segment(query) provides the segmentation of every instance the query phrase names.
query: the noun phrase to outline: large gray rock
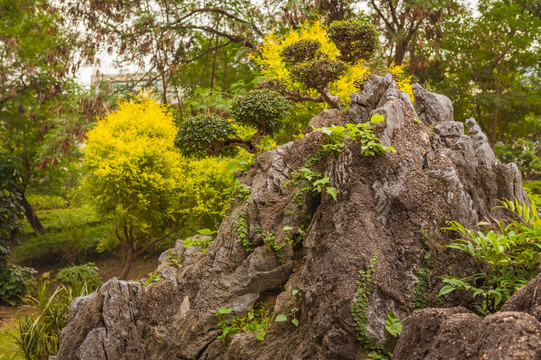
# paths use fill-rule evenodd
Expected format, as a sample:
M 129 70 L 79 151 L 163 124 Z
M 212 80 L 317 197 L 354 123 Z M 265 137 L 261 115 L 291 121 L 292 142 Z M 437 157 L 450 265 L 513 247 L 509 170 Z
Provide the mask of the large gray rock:
M 476 151 L 478 139 L 463 134 L 461 125 L 427 101 L 424 107 L 432 122 L 449 121 L 450 125 L 438 126 L 437 133 L 421 122 L 407 95 L 400 91 L 390 76 L 373 76 L 360 94 L 352 94 L 350 108 L 332 120 L 333 112 L 324 113 L 320 118 L 324 126 L 342 121 L 367 122 L 373 114 L 384 114 L 385 120 L 374 127 L 383 143 L 396 147 L 396 152 L 364 158 L 359 142 L 347 142 L 343 153 L 327 156 L 311 168 L 328 176 L 331 184 L 338 190 L 337 201 L 325 192 L 318 194 L 308 191 L 301 206 L 291 203 L 299 188 L 289 183 L 293 173 L 303 167 L 307 158 L 316 155 L 325 136 L 315 130 L 297 141 L 288 143 L 258 156 L 254 165 L 239 180 L 251 189 L 250 202 L 236 201 L 229 215 L 223 221 L 216 239 L 204 254 L 198 250 L 185 251 L 180 244 L 173 250 L 178 260 L 185 259 L 180 267 L 170 271 L 166 254 L 158 271 L 167 279 L 147 286 L 113 280 L 104 285 L 95 295 L 75 303 L 60 344 L 58 359 L 287 359 L 362 359 L 366 354 L 359 340 L 351 314 L 361 270 L 366 270 L 373 255 L 378 254 L 369 294 L 367 335 L 374 344 L 389 345 L 383 326 L 390 309 L 402 319 L 412 312 L 415 299 L 411 290 L 419 281 L 416 275 L 425 253 L 423 234 L 432 234 L 428 244 L 436 262 L 430 278 L 445 274 L 465 272 L 470 264 L 458 254 L 442 247 L 453 235 L 436 232 L 451 219 L 472 227 L 481 219 L 498 214 L 496 198 L 525 199 L 516 167 L 495 162 L 488 166 L 485 155 Z M 258 302 L 265 302 L 274 314 L 283 314 L 298 306 L 298 328 L 289 322 L 269 324 L 265 341 L 258 341 L 253 333 L 238 333 L 225 343 L 216 339 L 220 332 L 216 313 L 221 306 L 231 307 L 236 315 L 243 315 Z M 249 238 L 256 250 L 248 254 L 234 229 L 244 213 Z M 262 234 L 271 234 L 282 248 L 282 263 L 265 245 Z M 296 249 L 285 239 L 298 239 L 303 236 L 301 247 Z M 291 296 L 295 288 L 302 296 Z M 443 100 L 435 104 L 446 107 Z M 286 225 L 294 230 L 283 230 Z
M 403 330 L 393 354 L 392 360 L 435 359 L 458 360 L 466 359 L 493 360 L 536 360 L 541 359 L 541 324 L 532 316 L 523 312 L 500 312 L 482 319 L 462 308 L 451 309 L 429 309 L 417 310 L 404 321 Z
M 443 95 L 430 92 L 424 89 L 418 84 L 414 84 L 412 87 L 414 98 L 415 109 L 418 115 L 418 118 L 422 120 L 427 124 L 434 124 L 445 121 L 453 121 L 453 107 L 450 99 Z

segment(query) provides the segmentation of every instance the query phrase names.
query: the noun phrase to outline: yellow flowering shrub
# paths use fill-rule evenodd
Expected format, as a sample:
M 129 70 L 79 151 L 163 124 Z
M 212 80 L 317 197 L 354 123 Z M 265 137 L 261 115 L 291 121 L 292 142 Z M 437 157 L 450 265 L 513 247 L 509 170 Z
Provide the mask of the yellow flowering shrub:
M 397 83 L 399 89 L 407 93 L 412 103 L 414 102 L 414 98 L 412 90 L 412 86 L 411 82 L 412 76 L 408 76 L 404 70 L 405 64 L 399 65 L 395 65 L 393 62 L 386 70 L 397 78 L 398 78 Z
M 130 227 L 137 238 L 145 238 L 150 231 L 154 231 L 170 221 L 175 210 L 175 191 L 179 188 L 184 160 L 173 146 L 173 142 L 176 131 L 173 118 L 166 108 L 147 95 L 142 95 L 131 101 L 121 102 L 117 110 L 99 121 L 87 135 L 87 142 L 84 151 L 84 165 L 88 173 L 83 183 L 83 188 L 87 196 L 101 215 L 113 217 L 115 222 Z
M 281 55 L 282 51 L 288 46 L 302 40 L 317 40 L 321 45 L 319 50 L 323 53 L 331 60 L 337 60 L 339 52 L 335 45 L 326 35 L 326 27 L 319 21 L 306 22 L 297 30 L 290 30 L 286 35 L 278 36 L 272 32 L 267 35 L 263 41 L 263 45 L 259 56 L 254 56 L 253 58 L 256 64 L 260 65 L 262 75 L 267 79 L 278 79 L 284 81 L 290 90 L 302 90 L 313 96 L 319 95 L 315 90 L 307 90 L 302 83 L 291 81 L 291 75 L 284 62 Z M 362 60 L 348 67 L 344 75 L 330 84 L 331 93 L 339 97 L 341 104 L 349 104 L 349 95 L 357 90 L 355 85 L 359 80 L 367 77 L 370 70 Z M 413 103 L 413 94 L 411 88 L 411 77 L 404 72 L 404 65 L 397 66 L 393 64 L 385 70 L 391 73 L 398 79 L 397 84 L 399 88 L 407 93 Z
M 184 205 L 181 211 L 183 218 L 183 222 L 189 227 L 188 232 L 196 230 L 204 227 L 211 227 L 217 224 L 221 218 L 221 214 L 229 199 L 229 195 L 224 191 L 234 183 L 235 175 L 235 168 L 230 166 L 230 164 L 242 161 L 251 161 L 252 155 L 243 149 L 239 149 L 238 153 L 234 158 L 220 157 L 209 157 L 198 159 L 189 159 L 184 169 L 183 174 L 184 181 L 179 192 L 181 199 L 180 203 Z
M 260 56 L 253 57 L 254 61 L 261 67 L 261 72 L 264 77 L 270 79 L 274 78 L 282 80 L 288 84 L 298 88 L 300 83 L 292 84 L 290 74 L 281 56 L 282 51 L 288 46 L 301 40 L 305 39 L 318 41 L 321 45 L 319 50 L 328 56 L 330 60 L 334 60 L 338 57 L 339 52 L 335 45 L 325 36 L 326 32 L 324 25 L 319 21 L 312 22 L 304 22 L 299 30 L 290 30 L 285 36 L 278 37 L 272 31 L 264 38 Z

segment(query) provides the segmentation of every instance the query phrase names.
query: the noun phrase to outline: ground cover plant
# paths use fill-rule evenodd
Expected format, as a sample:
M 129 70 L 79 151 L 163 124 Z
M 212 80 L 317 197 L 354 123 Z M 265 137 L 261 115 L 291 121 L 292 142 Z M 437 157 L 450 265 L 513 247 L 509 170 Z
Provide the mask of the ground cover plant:
M 471 295 L 473 301 L 469 307 L 480 315 L 485 316 L 496 311 L 520 288 L 525 285 L 539 273 L 539 264 L 541 252 L 541 221 L 540 216 L 534 203 L 530 205 L 516 201 L 504 200 L 501 206 L 515 216 L 514 220 L 507 221 L 501 220 L 494 223 L 481 223 L 478 230 L 468 229 L 456 222 L 450 222 L 450 226 L 442 229 L 453 231 L 464 237 L 457 239 L 446 247 L 468 253 L 476 260 L 480 272 L 462 278 L 451 276 L 442 277 L 443 286 L 439 293 L 439 297 L 457 290 L 464 290 Z

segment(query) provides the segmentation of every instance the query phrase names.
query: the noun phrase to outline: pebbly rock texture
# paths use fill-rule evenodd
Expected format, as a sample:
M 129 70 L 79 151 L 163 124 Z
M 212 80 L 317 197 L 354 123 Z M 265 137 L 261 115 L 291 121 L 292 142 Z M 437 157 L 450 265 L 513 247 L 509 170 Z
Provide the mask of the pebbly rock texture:
M 416 311 L 404 321 L 402 333 L 393 354 L 392 360 L 433 359 L 459 360 L 464 359 L 500 360 L 532 360 L 541 359 L 541 325 L 537 319 L 527 313 L 521 312 L 502 311 L 482 319 L 463 308 L 439 309 L 429 308 Z
M 430 308 L 415 311 L 404 321 L 402 333 L 393 354 L 393 360 L 428 359 L 477 359 L 536 360 L 541 358 L 541 273 L 527 285 L 520 289 L 507 301 L 499 312 L 482 319 L 463 308 L 437 309 Z
M 416 92 L 415 104 L 423 107 L 423 122 L 407 96 L 389 76 L 374 76 L 365 84 L 363 92 L 351 95 L 351 107 L 340 114 L 329 110 L 311 122 L 319 127 L 348 122 L 367 122 L 373 114 L 383 114 L 386 121 L 375 124 L 375 132 L 383 144 L 395 146 L 396 151 L 372 157 L 361 156 L 361 143 L 348 141 L 341 154 L 331 154 L 312 165 L 312 170 L 324 173 L 337 190 L 336 201 L 325 191 L 320 194 L 307 190 L 300 207 L 292 201 L 299 188 L 290 183 L 292 174 L 304 166 L 306 159 L 317 154 L 324 137 L 320 131 L 309 132 L 306 136 L 260 155 L 246 174 L 240 177 L 241 183 L 250 188 L 250 202 L 237 199 L 222 223 L 217 237 L 204 254 L 198 248 L 184 249 L 181 243 L 161 258 L 162 262 L 158 269 L 164 280 L 145 286 L 135 282 L 109 281 L 96 294 L 77 300 L 72 306 L 68 324 L 63 332 L 57 359 L 131 359 L 363 359 L 366 353 L 355 329 L 351 308 L 356 300 L 356 284 L 360 279 L 359 271 L 368 269 L 371 258 L 377 255 L 368 298 L 366 335 L 373 344 L 389 345 L 384 329 L 385 319 L 390 309 L 402 319 L 412 312 L 418 296 L 414 290 L 423 279 L 416 277 L 427 249 L 437 261 L 430 276 L 467 271 L 468 262 L 442 247 L 453 235 L 436 231 L 450 220 L 457 220 L 469 227 L 494 214 L 493 209 L 499 198 L 526 200 L 517 166 L 498 163 L 485 149 L 486 139 L 471 132 L 465 136 L 462 124 L 453 121 L 448 99 L 421 89 Z M 233 308 L 233 314 L 243 315 L 258 303 L 265 303 L 274 314 L 287 314 L 297 307 L 298 328 L 289 321 L 269 324 L 264 342 L 257 340 L 254 333 L 236 333 L 224 343 L 216 338 L 221 334 L 216 313 L 221 306 Z M 246 240 L 256 249 L 248 253 L 241 241 L 244 226 L 247 231 Z M 281 247 L 280 258 L 265 245 L 273 240 Z M 167 260 L 175 256 L 179 267 Z M 425 245 L 425 234 L 431 235 Z

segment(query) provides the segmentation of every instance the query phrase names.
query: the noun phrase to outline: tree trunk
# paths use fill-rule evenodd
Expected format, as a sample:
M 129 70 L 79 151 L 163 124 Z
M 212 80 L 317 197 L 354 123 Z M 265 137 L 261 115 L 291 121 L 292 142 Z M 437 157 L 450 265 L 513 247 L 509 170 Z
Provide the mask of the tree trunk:
M 397 41 L 395 48 L 395 54 L 393 58 L 393 61 L 395 65 L 400 65 L 404 62 L 405 54 L 406 56 L 407 43 L 405 40 L 401 39 Z
M 25 213 L 25 215 L 32 228 L 35 232 L 39 234 L 43 234 L 45 233 L 45 229 L 41 223 L 34 210 L 30 203 L 27 200 L 24 194 L 24 192 L 20 192 L 22 200 L 21 203 Z
M 489 137 L 489 142 L 492 149 L 494 150 L 498 139 L 498 134 L 497 130 L 499 119 L 500 105 L 501 97 L 501 93 L 498 86 L 496 86 L 496 101 L 493 115 L 491 123 L 491 127 Z
M 133 261 L 135 257 L 135 254 L 133 246 L 130 242 L 127 245 L 127 252 L 125 260 L 124 266 L 120 275 L 119 276 L 119 280 L 126 280 Z

